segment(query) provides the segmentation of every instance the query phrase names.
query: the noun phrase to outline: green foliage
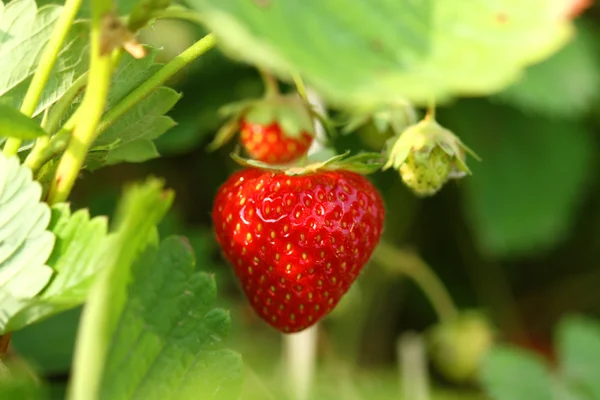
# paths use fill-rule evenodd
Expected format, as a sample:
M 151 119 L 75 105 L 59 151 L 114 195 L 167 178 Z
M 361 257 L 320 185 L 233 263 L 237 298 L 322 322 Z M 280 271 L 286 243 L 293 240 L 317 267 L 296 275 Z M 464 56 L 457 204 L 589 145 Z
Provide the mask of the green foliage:
M 218 35 L 220 42 L 231 55 L 272 69 L 288 77 L 291 70 L 298 72 L 332 102 L 343 105 L 361 105 L 374 106 L 396 102 L 403 97 L 422 105 L 435 96 L 436 100 L 463 94 L 488 94 L 501 90 L 516 79 L 525 66 L 540 61 L 561 47 L 570 34 L 569 23 L 556 17 L 564 8 L 564 2 L 557 0 L 505 0 L 497 9 L 484 0 L 464 1 L 460 0 L 444 1 L 392 2 L 384 0 L 336 1 L 307 0 L 254 2 L 242 0 L 224 2 L 219 0 L 190 0 L 190 4 L 201 13 L 209 28 Z
M 486 390 L 493 400 L 541 400 L 552 399 L 579 400 L 600 398 L 600 385 L 597 378 L 600 370 L 600 323 L 580 316 L 568 316 L 562 320 L 558 329 L 557 345 L 559 354 L 559 367 L 551 369 L 544 360 L 525 351 L 507 346 L 499 346 L 491 350 L 486 357 L 482 370 L 482 381 Z
M 596 39 L 589 27 L 581 25 L 574 40 L 546 61 L 528 68 L 523 76 L 518 82 L 499 94 L 499 99 L 510 103 L 524 110 L 530 111 L 553 118 L 568 117 L 574 118 L 587 113 L 598 98 L 600 87 L 600 61 Z
M 185 238 L 169 237 L 159 246 L 151 245 L 136 261 L 133 267 L 133 278 L 128 290 L 128 299 L 111 342 L 104 373 L 100 399 L 129 399 L 136 398 L 151 399 L 174 398 L 187 399 L 201 393 L 203 399 L 234 399 L 239 394 L 242 366 L 240 357 L 231 351 L 221 349 L 220 345 L 229 330 L 229 315 L 225 310 L 213 308 L 216 297 L 216 285 L 213 277 L 205 273 L 195 271 L 193 252 Z
M 216 295 L 215 279 L 205 273 L 195 272 L 193 253 L 188 243 L 180 238 L 168 238 L 160 246 L 157 241 L 155 227 L 170 205 L 172 194 L 162 191 L 160 182 L 150 181 L 146 185 L 133 187 L 126 193 L 117 215 L 118 227 L 109 246 L 110 251 L 105 258 L 106 269 L 91 293 L 83 318 L 75 364 L 75 374 L 72 393 L 74 399 L 106 398 L 115 399 L 176 397 L 189 398 L 192 394 L 203 393 L 207 399 L 224 399 L 233 398 L 241 383 L 241 362 L 238 355 L 220 348 L 220 343 L 228 331 L 229 317 L 226 311 L 212 308 Z M 142 357 L 132 356 L 132 352 L 145 355 Z
M 584 398 L 588 398 L 595 399 L 600 398 L 600 381 L 598 378 L 600 374 L 600 323 L 592 320 L 577 316 L 571 316 L 563 320 L 558 328 L 558 338 L 559 358 L 562 366 L 561 370 L 564 377 L 570 384 L 570 387 Z
M 592 142 L 583 125 L 575 121 L 563 120 L 552 121 L 525 115 L 509 108 L 495 107 L 485 103 L 464 101 L 450 113 L 444 113 L 440 119 L 445 125 L 453 127 L 454 131 L 464 142 L 477 149 L 483 161 L 471 164 L 473 175 L 465 182 L 466 196 L 464 204 L 465 210 L 470 216 L 476 239 L 487 253 L 502 256 L 513 256 L 541 251 L 548 248 L 563 239 L 571 227 L 574 210 L 585 189 L 585 184 L 592 167 Z M 490 115 L 495 115 L 495 120 L 490 124 Z
M 553 398 L 552 385 L 552 380 L 549 369 L 541 359 L 523 350 L 507 347 L 497 347 L 490 351 L 485 360 L 482 372 L 482 383 L 493 400 L 547 400 Z
M 8 158 L 0 154 L 0 302 L 2 309 L 0 316 L 0 332 L 5 332 L 9 318 L 18 310 L 22 303 L 37 295 L 47 284 L 54 272 L 46 264 L 54 246 L 54 235 L 47 229 L 50 221 L 50 208 L 44 203 L 40 202 L 41 194 L 41 187 L 39 183 L 33 181 L 30 170 L 19 165 L 18 159 L 14 157 Z
M 89 400 L 97 398 L 100 388 L 100 382 L 111 340 L 127 301 L 127 286 L 131 276 L 131 266 L 142 251 L 151 243 L 156 243 L 156 225 L 162 218 L 170 206 L 173 196 L 171 192 L 163 190 L 161 182 L 153 179 L 142 185 L 136 185 L 129 188 L 119 206 L 115 218 L 116 230 L 106 247 L 103 270 L 90 292 L 82 318 L 78 335 L 71 388 L 71 395 L 74 400 L 84 399 Z
M 38 137 L 46 135 L 46 133 L 38 124 L 15 109 L 7 105 L 0 104 L 0 136 L 9 137 L 16 137 L 22 139 L 34 139 Z
M 26 302 L 21 302 L 19 309 L 13 311 L 11 317 L 3 325 L 3 331 L 14 331 L 47 317 L 82 304 L 85 300 L 90 286 L 97 272 L 103 265 L 106 242 L 107 220 L 101 216 L 90 220 L 88 210 L 79 210 L 72 215 L 67 204 L 54 205 L 50 230 L 56 235 L 56 243 L 48 262 L 55 275 L 49 285 L 36 297 Z
M 162 135 L 175 124 L 171 118 L 164 115 L 177 103 L 181 96 L 173 90 L 164 86 L 158 88 L 134 106 L 119 118 L 114 121 L 104 121 L 100 128 L 102 132 L 93 144 L 87 159 L 87 167 L 92 170 L 97 169 L 104 165 L 112 165 L 124 162 L 142 162 L 159 156 L 158 152 L 152 141 Z M 125 54 L 113 78 L 109 94 L 107 109 L 111 109 L 135 89 L 160 69 L 161 65 L 153 63 L 157 53 L 157 49 L 150 49 L 150 54 L 139 60 Z
M 14 0 L 5 5 L 0 2 L 0 57 L 0 97 L 7 99 L 14 108 L 19 108 L 39 61 L 40 56 L 44 47 L 48 41 L 54 25 L 61 13 L 63 7 L 55 5 L 49 5 L 37 8 L 35 0 Z M 75 79 L 87 69 L 87 46 L 88 32 L 87 25 L 83 23 L 77 23 L 72 26 L 68 36 L 62 48 L 49 80 L 43 91 L 34 115 L 38 114 L 47 108 L 61 97 Z

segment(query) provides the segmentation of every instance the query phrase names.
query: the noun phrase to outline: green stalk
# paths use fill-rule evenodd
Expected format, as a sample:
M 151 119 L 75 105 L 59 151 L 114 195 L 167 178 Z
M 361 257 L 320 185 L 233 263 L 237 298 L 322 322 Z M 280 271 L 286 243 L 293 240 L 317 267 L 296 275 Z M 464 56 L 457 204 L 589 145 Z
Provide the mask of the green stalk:
M 111 53 L 101 54 L 101 48 L 103 20 L 112 10 L 112 3 L 104 0 L 92 0 L 92 18 L 90 39 L 91 43 L 91 56 L 88 87 L 85 93 L 72 137 L 64 154 L 59 164 L 48 194 L 48 202 L 52 204 L 65 201 L 68 197 L 81 168 L 90 146 L 96 136 L 95 132 L 102 115 L 107 98 L 111 78 L 112 66 Z
M 156 73 L 146 81 L 130 93 L 106 113 L 98 128 L 97 135 L 101 134 L 119 118 L 123 115 L 179 71 L 201 55 L 215 46 L 215 38 L 211 33 L 196 42 L 164 66 Z
M 20 110 L 26 116 L 31 117 L 36 107 L 58 57 L 61 48 L 81 5 L 82 0 L 66 0 L 65 4 L 48 43 L 45 47 L 34 75 L 26 93 L 22 104 Z M 21 145 L 21 139 L 15 138 L 9 138 L 6 143 L 3 150 L 5 155 L 9 156 L 16 155 Z
M 215 43 L 214 36 L 209 34 L 198 41 L 172 60 L 162 68 L 154 75 L 124 98 L 106 113 L 103 118 L 96 131 L 96 137 L 102 133 L 118 119 L 180 70 L 202 54 L 214 47 Z M 44 148 L 27 161 L 27 165 L 34 171 L 38 170 L 51 159 L 62 152 L 66 146 L 75 122 L 75 113 Z
M 454 319 L 458 312 L 457 308 L 446 288 L 440 279 L 422 259 L 418 256 L 409 252 L 399 249 L 381 240 L 373 255 L 373 260 L 383 266 L 388 270 L 401 273 L 412 279 L 421 289 L 431 303 L 438 316 L 441 321 L 448 321 Z

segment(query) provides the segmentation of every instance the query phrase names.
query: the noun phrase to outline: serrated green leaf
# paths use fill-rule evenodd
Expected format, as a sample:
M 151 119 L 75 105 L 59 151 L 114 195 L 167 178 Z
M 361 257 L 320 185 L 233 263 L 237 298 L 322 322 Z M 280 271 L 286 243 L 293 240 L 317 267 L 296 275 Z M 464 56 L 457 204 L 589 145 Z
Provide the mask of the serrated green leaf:
M 514 105 L 525 110 L 531 111 L 549 117 L 576 117 L 587 112 L 598 98 L 600 87 L 600 59 L 597 55 L 596 37 L 583 26 L 578 31 L 576 38 L 559 52 L 547 60 L 541 63 L 528 68 L 523 76 L 518 82 L 499 94 L 498 99 Z
M 108 165 L 114 165 L 122 162 L 139 163 L 147 161 L 156 158 L 160 156 L 153 142 L 145 139 L 140 139 L 125 144 L 116 148 L 108 153 L 105 160 Z
M 49 285 L 36 297 L 26 302 L 21 303 L 22 307 L 9 318 L 3 326 L 5 331 L 14 331 L 58 313 L 77 306 L 85 301 L 89 289 L 97 272 L 102 268 L 107 244 L 107 221 L 105 217 L 90 218 L 87 210 L 79 210 L 72 215 L 67 204 L 58 204 L 53 207 L 52 220 L 49 227 L 56 237 L 56 244 L 47 264 L 54 270 L 54 276 Z
M 123 199 L 120 203 L 115 218 L 116 233 L 112 234 L 105 253 L 103 270 L 94 283 L 84 310 L 78 334 L 70 392 L 70 398 L 77 400 L 93 400 L 98 398 L 101 378 L 109 349 L 110 342 L 127 301 L 127 288 L 131 275 L 131 266 L 140 254 L 152 243 L 157 243 L 156 226 L 170 206 L 173 196 L 172 192 L 163 190 L 162 182 L 152 179 L 141 185 L 134 185 L 127 190 Z
M 600 381 L 598 378 L 600 375 L 600 324 L 595 321 L 581 317 L 575 316 L 570 316 L 562 320 L 558 328 L 558 346 L 559 356 L 562 374 L 572 388 L 583 394 L 585 398 L 589 398 L 593 399 L 600 398 Z
M 463 0 L 403 2 L 383 0 L 330 1 L 314 0 L 272 0 L 267 2 L 206 0 L 189 0 L 190 5 L 200 12 L 207 25 L 219 38 L 219 42 L 230 55 L 272 70 L 287 77 L 294 72 L 302 76 L 331 102 L 349 106 L 389 104 L 405 99 L 424 105 L 433 97 L 440 99 L 458 95 L 482 95 L 497 92 L 516 80 L 524 67 L 548 57 L 565 43 L 572 31 L 568 19 L 559 17 L 564 11 L 564 0 L 506 0 L 492 4 L 486 0 Z
M 449 127 L 468 145 L 476 149 L 484 161 L 471 164 L 473 175 L 464 181 L 465 197 L 464 207 L 474 231 L 474 237 L 485 252 L 494 256 L 512 256 L 535 253 L 547 249 L 556 244 L 568 234 L 578 202 L 586 188 L 585 182 L 593 170 L 592 161 L 593 141 L 586 128 L 576 121 L 543 119 L 525 115 L 507 107 L 494 106 L 482 101 L 463 101 L 449 112 L 440 113 L 440 120 Z
M 97 138 L 93 145 L 90 157 L 87 161 L 88 168 L 92 170 L 99 168 L 108 161 L 113 160 L 112 164 L 116 163 L 128 150 L 119 150 L 120 147 L 129 145 L 134 142 L 155 140 L 176 124 L 171 118 L 164 115 L 174 106 L 182 95 L 167 87 L 160 87 L 118 119 Z M 136 162 L 133 157 L 129 162 Z M 110 150 L 104 150 L 107 146 Z M 112 152 L 118 152 L 112 156 Z
M 0 136 L 7 137 L 13 137 L 25 140 L 28 139 L 34 139 L 38 137 L 46 135 L 46 132 L 36 123 L 34 121 L 10 106 L 0 104 Z
M 229 316 L 226 311 L 213 308 L 216 297 L 216 285 L 213 277 L 205 273 L 195 271 L 193 251 L 184 238 L 171 237 L 164 240 L 159 248 L 152 246 L 134 263 L 132 281 L 128 291 L 128 299 L 113 337 L 107 358 L 100 398 L 113 400 L 137 398 L 150 399 L 176 398 L 181 399 L 194 398 L 201 392 L 203 399 L 234 399 L 239 393 L 242 366 L 240 356 L 219 347 L 229 328 Z M 145 354 L 136 358 L 135 354 Z
M 494 400 L 548 400 L 553 398 L 552 384 L 553 380 L 547 367 L 541 359 L 523 350 L 506 346 L 497 346 L 489 351 L 486 355 L 481 372 L 481 381 L 487 394 Z
M 0 298 L 11 297 L 21 300 L 29 299 L 39 293 L 47 284 L 53 272 L 46 264 L 53 248 L 55 239 L 53 234 L 47 230 L 50 219 L 50 209 L 45 203 L 41 202 L 41 186 L 33 180 L 31 171 L 27 168 L 20 165 L 16 157 L 7 158 L 0 154 Z M 6 315 L 12 313 L 8 303 L 0 302 L 0 331 L 4 331 Z
M 16 0 L 10 2 L 0 10 L 0 31 L 4 40 L 0 42 L 0 97 L 10 98 L 10 104 L 15 108 L 19 108 L 39 61 L 43 49 L 49 39 L 55 23 L 62 11 L 62 6 L 50 5 L 37 8 L 34 0 Z M 86 54 L 87 50 L 88 30 L 87 24 L 80 22 L 73 24 L 58 57 L 58 58 L 36 108 L 34 116 L 40 113 L 61 97 L 75 79 L 87 69 L 88 58 Z

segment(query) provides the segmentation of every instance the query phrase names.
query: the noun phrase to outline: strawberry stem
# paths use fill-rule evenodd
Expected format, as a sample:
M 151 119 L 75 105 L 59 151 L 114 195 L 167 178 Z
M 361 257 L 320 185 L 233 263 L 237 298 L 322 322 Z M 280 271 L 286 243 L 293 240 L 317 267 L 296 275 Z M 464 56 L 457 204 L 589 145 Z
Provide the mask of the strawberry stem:
M 265 97 L 272 98 L 279 97 L 281 93 L 280 93 L 278 81 L 272 74 L 261 68 L 258 69 L 265 86 Z
M 284 361 L 286 365 L 287 378 L 290 389 L 291 399 L 296 400 L 307 400 L 311 398 L 310 394 L 316 363 L 318 328 L 319 323 L 312 326 L 298 333 L 283 335 L 284 347 Z
M 417 255 L 408 251 L 399 249 L 381 240 L 373 255 L 373 259 L 382 266 L 392 272 L 400 273 L 405 275 L 414 281 L 421 289 L 431 303 L 438 317 L 442 321 L 448 321 L 453 320 L 458 313 L 458 310 L 445 286 L 440 279 L 430 267 Z

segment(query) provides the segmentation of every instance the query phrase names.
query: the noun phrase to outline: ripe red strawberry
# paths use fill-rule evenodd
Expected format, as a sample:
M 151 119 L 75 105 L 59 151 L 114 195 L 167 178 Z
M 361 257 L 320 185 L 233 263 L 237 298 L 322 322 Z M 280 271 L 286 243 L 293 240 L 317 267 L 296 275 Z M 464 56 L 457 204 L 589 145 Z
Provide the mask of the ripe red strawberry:
M 313 140 L 313 135 L 306 132 L 302 132 L 296 137 L 291 137 L 285 134 L 277 121 L 267 125 L 257 123 L 253 123 L 243 119 L 240 124 L 241 132 L 241 140 L 242 144 L 250 156 L 254 159 L 270 164 L 284 164 L 295 160 L 305 155 Z
M 301 175 L 290 176 L 283 173 L 250 168 L 232 175 L 219 190 L 214 203 L 212 216 L 218 241 L 235 272 L 248 299 L 260 317 L 278 330 L 288 333 L 300 331 L 314 324 L 330 312 L 350 287 L 371 255 L 380 238 L 384 219 L 384 207 L 380 195 L 366 178 L 356 173 L 343 170 L 319 170 Z

